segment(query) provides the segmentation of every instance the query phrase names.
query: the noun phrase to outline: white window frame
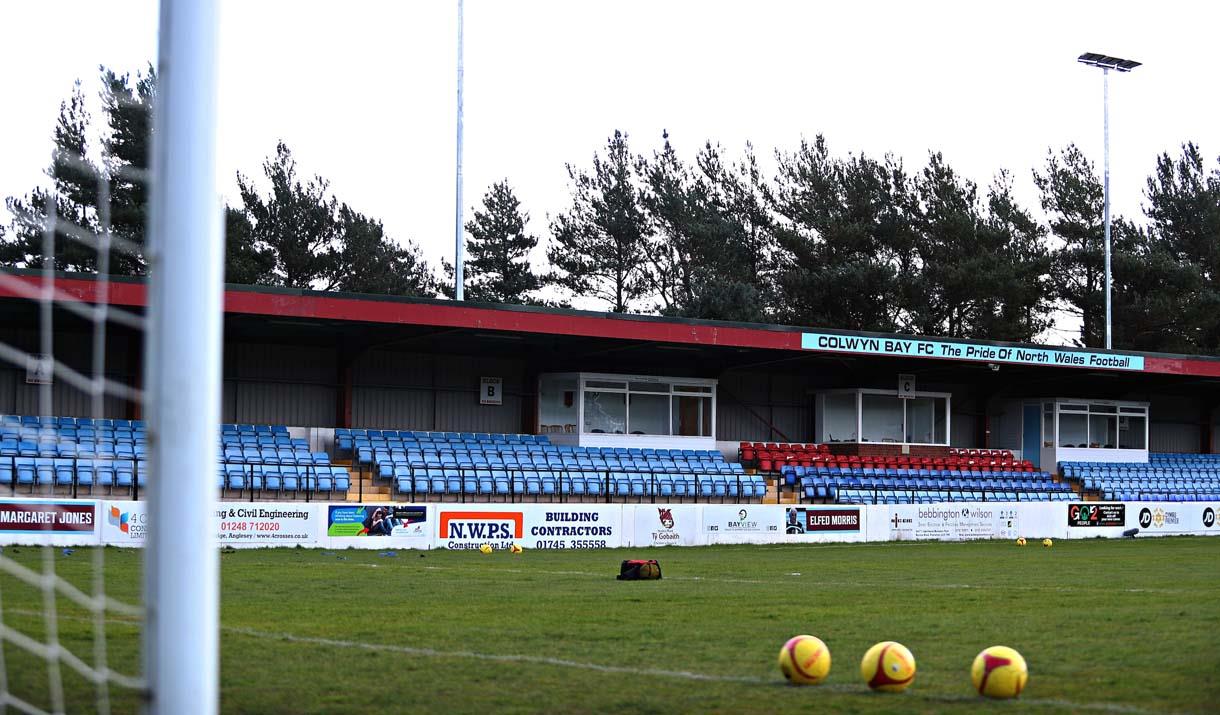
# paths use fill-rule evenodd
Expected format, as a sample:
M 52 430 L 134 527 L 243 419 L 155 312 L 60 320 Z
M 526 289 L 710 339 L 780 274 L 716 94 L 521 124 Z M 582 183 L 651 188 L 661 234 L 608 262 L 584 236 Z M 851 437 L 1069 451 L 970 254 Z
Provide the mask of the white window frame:
M 819 410 L 822 418 L 818 426 L 818 441 L 825 441 L 826 437 L 824 433 L 825 410 L 824 399 L 826 395 L 855 394 L 856 444 L 898 444 L 940 446 L 949 446 L 952 438 L 951 422 L 952 418 L 952 393 L 946 392 L 916 391 L 911 395 L 916 398 L 941 398 L 945 400 L 945 442 L 905 442 L 907 431 L 907 406 L 910 401 L 905 399 L 898 400 L 902 403 L 902 428 L 903 440 L 895 442 L 877 442 L 864 439 L 862 428 L 862 411 L 863 395 L 867 394 L 898 397 L 895 390 L 864 388 L 827 390 L 818 392 Z
M 1150 449 L 1150 416 L 1149 403 L 1141 402 L 1072 398 L 1049 398 L 1042 401 L 1044 413 L 1046 404 L 1054 402 L 1054 449 L 1080 449 L 1119 450 L 1122 442 L 1119 426 L 1123 417 L 1142 417 L 1144 421 L 1144 435 L 1142 452 Z M 1060 416 L 1065 413 L 1075 415 L 1084 415 L 1086 419 L 1085 447 L 1066 447 L 1060 444 Z M 1116 421 L 1116 438 L 1113 447 L 1104 447 L 1104 441 L 1099 441 L 1097 447 L 1087 446 L 1093 444 L 1092 427 L 1092 415 L 1114 417 Z M 1094 405 L 1113 408 L 1113 411 L 1092 411 Z M 1142 448 L 1128 448 L 1139 452 Z M 1047 441 L 1044 434 L 1043 445 Z
M 585 393 L 589 390 L 607 393 L 625 393 L 626 416 L 623 436 L 631 436 L 631 417 L 630 394 L 653 395 L 666 395 L 668 408 L 666 424 L 668 433 L 661 435 L 651 434 L 642 436 L 685 438 L 697 438 L 693 436 L 672 434 L 674 397 L 698 397 L 710 400 L 711 408 L 711 422 L 708 436 L 698 435 L 698 439 L 715 439 L 717 423 L 717 379 L 664 376 L 580 372 L 576 373 L 545 373 L 538 377 L 539 391 L 541 395 L 541 384 L 544 379 L 575 378 L 577 385 L 577 433 L 583 435 L 599 435 L 604 433 L 586 432 L 584 419 L 585 403 Z M 668 391 L 631 390 L 631 383 L 668 384 Z M 589 387 L 588 382 L 621 382 L 624 387 Z M 536 430 L 541 431 L 540 413 Z M 696 388 L 691 390 L 682 390 L 676 388 Z

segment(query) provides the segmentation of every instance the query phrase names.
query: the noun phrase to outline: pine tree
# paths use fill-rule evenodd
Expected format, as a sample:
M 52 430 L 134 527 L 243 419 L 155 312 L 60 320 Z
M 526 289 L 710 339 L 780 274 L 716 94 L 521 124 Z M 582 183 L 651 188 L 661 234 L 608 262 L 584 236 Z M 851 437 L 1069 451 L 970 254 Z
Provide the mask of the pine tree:
M 1042 208 L 1050 217 L 1050 231 L 1063 242 L 1054 253 L 1052 265 L 1052 283 L 1056 297 L 1063 308 L 1081 319 L 1080 336 L 1078 342 L 1081 346 L 1095 347 L 1104 346 L 1104 287 L 1103 190 L 1095 175 L 1094 166 L 1074 144 L 1068 146 L 1058 155 L 1049 152 L 1044 172 L 1033 171 L 1034 181 L 1041 193 Z
M 329 194 L 329 183 L 318 175 L 305 184 L 298 178 L 296 162 L 286 144 L 278 142 L 274 156 L 264 161 L 263 170 L 271 188 L 265 200 L 248 179 L 239 173 L 237 179 L 245 214 L 252 227 L 252 237 L 255 243 L 270 248 L 275 257 L 274 284 L 297 288 L 329 289 L 336 278 L 335 254 L 341 249 L 339 245 L 340 231 L 337 200 Z
M 112 232 L 140 251 L 136 255 L 120 250 L 112 254 L 111 271 L 118 274 L 143 274 L 147 269 L 143 253 L 148 208 L 149 188 L 148 174 L 152 131 L 152 114 L 156 96 L 156 72 L 150 65 L 144 73 L 118 75 L 109 69 L 101 68 L 103 106 L 107 118 L 108 130 L 102 141 L 103 154 L 110 183 L 110 211 Z
M 98 266 L 98 236 L 103 228 L 98 209 L 99 188 L 106 180 L 103 170 L 90 159 L 89 126 L 90 117 L 84 105 L 85 99 L 79 80 L 69 99 L 62 103 L 53 136 L 54 146 L 51 165 L 46 172 L 51 181 L 50 187 L 37 187 L 24 197 L 8 197 L 5 204 L 13 216 L 12 235 L 7 238 L 2 256 L 6 266 L 36 268 L 42 267 L 45 227 L 53 205 L 56 224 L 53 246 L 54 256 L 53 265 L 56 270 L 84 272 L 96 271 Z
M 650 269 L 644 273 L 660 301 L 659 310 L 663 315 L 742 321 L 760 320 L 764 311 L 757 284 L 755 236 L 742 221 L 741 207 L 730 203 L 742 197 L 728 193 L 743 189 L 721 162 L 719 148 L 707 143 L 699 153 L 695 168 L 687 166 L 677 155 L 667 134 L 663 134 L 663 147 L 649 159 L 640 159 L 637 166 L 643 188 L 641 202 L 649 222 L 649 234 L 644 243 Z
M 434 297 L 438 289 L 437 281 L 431 269 L 423 259 L 417 246 L 410 242 L 404 247 L 397 244 L 386 235 L 382 223 L 356 211 L 345 204 L 338 208 L 338 247 L 332 250 L 332 271 L 328 278 L 328 289 L 350 292 L 388 295 Z
M 538 245 L 538 238 L 526 232 L 529 216 L 521 211 L 521 206 L 506 178 L 492 185 L 483 197 L 483 205 L 465 225 L 469 236 L 466 243 L 465 278 L 465 299 L 478 302 L 530 304 L 543 304 L 537 293 L 543 286 L 542 277 L 534 273 L 531 267 L 529 253 Z
M 645 217 L 639 205 L 627 135 L 617 130 L 607 143 L 605 157 L 595 155 L 589 173 L 567 166 L 573 190 L 572 204 L 568 211 L 557 216 L 551 226 L 554 242 L 547 250 L 548 259 L 555 270 L 549 277 L 549 282 L 570 292 L 574 296 L 591 297 L 606 303 L 613 312 L 626 312 L 632 304 L 646 295 L 648 287 L 645 275 L 644 244 Z
M 254 239 L 254 228 L 244 211 L 226 205 L 225 216 L 226 263 L 225 279 L 226 283 L 251 285 L 266 285 L 274 283 L 275 254 L 273 250 L 266 246 L 259 246 Z
M 774 209 L 780 220 L 775 230 L 779 248 L 777 260 L 778 319 L 795 323 L 858 330 L 893 331 L 898 324 L 902 307 L 901 276 L 907 274 L 913 263 L 909 181 L 900 163 L 888 158 L 883 163 L 861 155 L 842 160 L 831 157 L 823 136 L 818 136 L 812 144 L 804 141 L 795 153 L 780 154 Z
M 1012 192 L 1012 175 L 1001 170 L 988 191 L 987 211 L 978 230 L 980 251 L 993 256 L 994 260 L 987 280 L 988 294 L 981 302 L 969 337 L 1001 341 L 1032 342 L 1051 325 L 1050 271 L 1051 255 L 1045 241 L 1046 230 L 1028 211 L 1017 204 Z

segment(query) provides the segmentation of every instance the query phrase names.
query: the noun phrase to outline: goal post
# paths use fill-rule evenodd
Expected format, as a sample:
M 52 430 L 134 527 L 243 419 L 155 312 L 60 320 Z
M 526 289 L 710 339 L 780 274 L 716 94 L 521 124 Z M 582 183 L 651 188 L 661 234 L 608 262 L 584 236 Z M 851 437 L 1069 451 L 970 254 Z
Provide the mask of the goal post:
M 155 107 L 149 238 L 148 330 L 145 349 L 145 382 L 151 477 L 147 492 L 150 522 L 145 577 L 146 622 L 144 652 L 151 713 L 217 713 L 218 707 L 219 651 L 219 563 L 214 523 L 217 457 L 221 404 L 223 265 L 222 215 L 216 180 L 217 26 L 217 0 L 160 0 L 157 103 Z

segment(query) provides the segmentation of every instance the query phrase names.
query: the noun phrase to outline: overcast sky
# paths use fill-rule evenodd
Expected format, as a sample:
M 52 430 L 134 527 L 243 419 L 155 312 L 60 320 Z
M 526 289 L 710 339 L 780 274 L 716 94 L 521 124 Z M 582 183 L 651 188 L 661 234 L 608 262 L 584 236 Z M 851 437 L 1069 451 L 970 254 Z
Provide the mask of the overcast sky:
M 1082 51 L 1102 52 L 1146 63 L 1130 74 L 1111 76 L 1112 189 L 1117 214 L 1140 213 L 1143 187 L 1157 154 L 1194 139 L 1213 167 L 1220 152 L 1220 95 L 1214 55 L 1220 11 L 1216 2 L 750 2 L 466 0 L 466 215 L 491 182 L 507 176 L 532 216 L 530 229 L 545 237 L 548 216 L 564 209 L 568 195 L 565 162 L 585 165 L 616 127 L 629 132 L 636 152 L 652 152 L 664 128 L 688 158 L 709 137 L 735 152 L 749 139 L 763 156 L 823 132 L 836 152 L 895 153 L 916 171 L 930 150 L 941 150 L 958 171 L 985 186 L 1000 167 L 1015 172 L 1019 195 L 1032 206 L 1037 201 L 1029 170 L 1043 162 L 1047 149 L 1076 141 L 1100 167 L 1102 156 L 1102 73 L 1074 62 Z M 222 194 L 235 198 L 234 172 L 259 176 L 261 162 L 281 138 L 292 148 L 303 171 L 327 177 L 339 198 L 384 221 L 392 236 L 417 241 L 432 262 L 453 251 L 456 0 L 384 1 L 222 0 L 220 118 Z M 77 77 L 96 95 L 96 65 L 135 70 L 156 57 L 156 2 L 149 0 L 73 1 L 5 2 L 0 11 L 0 57 L 7 100 L 0 109 L 0 196 L 22 194 L 42 178 L 58 108 Z

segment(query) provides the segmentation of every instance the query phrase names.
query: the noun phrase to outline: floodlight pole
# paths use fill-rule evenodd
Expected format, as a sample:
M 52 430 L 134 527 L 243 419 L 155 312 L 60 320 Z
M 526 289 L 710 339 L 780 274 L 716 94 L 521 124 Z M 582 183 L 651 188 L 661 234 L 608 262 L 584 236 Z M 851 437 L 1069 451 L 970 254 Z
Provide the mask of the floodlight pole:
M 1078 57 L 1078 62 L 1093 67 L 1101 68 L 1103 72 L 1103 112 L 1104 134 L 1104 263 L 1105 285 L 1105 349 L 1112 349 L 1112 307 L 1111 244 L 1111 215 L 1109 135 L 1108 88 L 1108 76 L 1111 69 L 1121 72 L 1129 72 L 1142 63 L 1097 53 L 1084 53 Z
M 457 95 L 456 118 L 456 191 L 455 246 L 454 279 L 455 283 L 455 299 L 461 302 L 464 298 L 463 253 L 463 109 L 464 61 L 464 41 L 463 37 L 464 13 L 463 0 L 458 0 L 457 41 Z
M 1103 67 L 1103 110 L 1104 154 L 1104 262 L 1105 284 L 1105 349 L 1112 349 L 1112 312 L 1111 239 L 1110 157 L 1109 146 L 1108 91 L 1108 79 L 1109 67 Z

